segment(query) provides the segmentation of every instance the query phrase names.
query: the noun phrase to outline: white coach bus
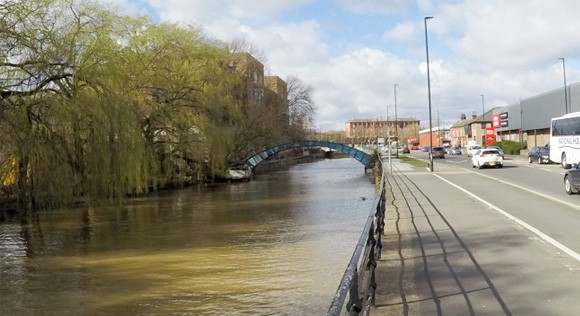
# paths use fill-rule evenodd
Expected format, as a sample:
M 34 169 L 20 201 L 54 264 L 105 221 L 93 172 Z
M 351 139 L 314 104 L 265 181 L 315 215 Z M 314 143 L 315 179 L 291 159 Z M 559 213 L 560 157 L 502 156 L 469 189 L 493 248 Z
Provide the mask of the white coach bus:
M 551 119 L 550 150 L 550 160 L 556 163 L 560 163 L 562 167 L 566 169 L 569 168 L 571 163 L 580 163 L 580 112 L 575 112 Z

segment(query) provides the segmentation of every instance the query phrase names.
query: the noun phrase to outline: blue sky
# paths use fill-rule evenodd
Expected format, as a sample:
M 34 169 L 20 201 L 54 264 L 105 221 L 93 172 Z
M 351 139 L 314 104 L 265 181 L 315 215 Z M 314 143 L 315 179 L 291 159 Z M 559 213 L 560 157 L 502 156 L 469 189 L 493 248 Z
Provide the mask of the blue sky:
M 563 66 L 560 56 L 566 59 L 566 78 L 568 84 L 580 81 L 579 61 L 580 49 L 580 1 L 570 0 L 337 0 L 97 0 L 103 3 L 112 3 L 128 14 L 150 14 L 157 22 L 172 22 L 197 25 L 208 36 L 228 42 L 234 38 L 243 38 L 259 50 L 268 75 L 278 75 L 283 79 L 294 74 L 314 88 L 313 97 L 319 112 L 314 126 L 322 131 L 343 129 L 346 121 L 352 118 L 394 116 L 394 85 L 397 84 L 397 113 L 399 117 L 416 117 L 424 126 L 428 126 L 428 106 L 424 26 L 424 16 L 433 16 L 428 25 L 433 117 L 448 125 L 456 121 L 462 113 L 469 116 L 474 112 L 478 115 L 485 109 L 513 104 L 520 99 L 563 87 Z

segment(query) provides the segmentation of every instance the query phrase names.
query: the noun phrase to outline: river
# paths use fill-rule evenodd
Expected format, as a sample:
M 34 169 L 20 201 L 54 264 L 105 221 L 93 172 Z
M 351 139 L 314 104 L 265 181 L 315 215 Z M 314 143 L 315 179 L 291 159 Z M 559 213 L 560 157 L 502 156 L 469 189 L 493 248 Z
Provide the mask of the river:
M 374 199 L 374 188 L 362 165 L 354 159 L 346 158 L 297 165 L 288 170 L 261 175 L 249 182 L 190 188 L 128 200 L 124 206 L 55 210 L 40 213 L 24 222 L 7 221 L 0 223 L 0 315 L 166 315 L 324 315 L 327 310 L 354 249 Z

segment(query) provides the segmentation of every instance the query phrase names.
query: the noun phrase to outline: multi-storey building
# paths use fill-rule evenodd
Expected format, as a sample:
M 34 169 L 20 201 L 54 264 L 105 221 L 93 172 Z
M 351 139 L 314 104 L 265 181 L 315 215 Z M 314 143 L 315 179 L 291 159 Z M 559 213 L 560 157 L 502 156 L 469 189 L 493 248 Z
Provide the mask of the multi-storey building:
M 244 89 L 240 98 L 246 104 L 264 105 L 265 88 L 264 79 L 264 65 L 250 54 L 248 53 L 238 53 L 234 55 L 234 66 L 236 70 L 244 76 Z
M 390 117 L 386 118 L 354 118 L 346 122 L 346 137 L 350 138 L 371 139 L 376 139 L 376 137 L 385 137 L 389 131 L 394 137 L 396 131 L 400 131 L 410 126 L 418 128 L 420 121 L 414 118 L 393 118 Z
M 246 112 L 254 106 L 261 107 L 268 107 L 268 110 L 272 110 L 280 115 L 281 122 L 288 122 L 288 95 L 286 82 L 277 76 L 264 76 L 264 65 L 248 53 L 235 53 L 233 63 L 235 70 L 242 74 L 244 79 L 243 90 L 238 97 L 245 106 Z
M 287 87 L 287 83 L 278 76 L 264 76 L 265 96 L 265 102 L 268 107 L 272 110 L 279 114 L 281 122 L 289 123 L 289 105 Z

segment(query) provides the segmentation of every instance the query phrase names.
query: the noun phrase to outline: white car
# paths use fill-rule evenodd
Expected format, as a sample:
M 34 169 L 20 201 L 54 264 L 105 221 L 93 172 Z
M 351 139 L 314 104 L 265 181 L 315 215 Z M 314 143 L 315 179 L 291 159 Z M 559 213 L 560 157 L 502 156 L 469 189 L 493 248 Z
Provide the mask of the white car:
M 482 149 L 482 146 L 480 146 L 474 145 L 476 146 L 472 146 L 468 149 L 467 154 L 468 157 L 473 157 L 473 154 L 477 151 Z
M 476 167 L 480 169 L 487 166 L 492 167 L 496 167 L 503 168 L 503 158 L 501 154 L 498 150 L 494 149 L 480 149 L 473 153 L 472 160 L 472 167 L 474 168 Z
M 499 151 L 503 159 L 504 158 L 505 160 L 505 156 L 503 150 L 498 146 L 488 146 L 484 148 L 489 149 L 495 149 Z

